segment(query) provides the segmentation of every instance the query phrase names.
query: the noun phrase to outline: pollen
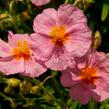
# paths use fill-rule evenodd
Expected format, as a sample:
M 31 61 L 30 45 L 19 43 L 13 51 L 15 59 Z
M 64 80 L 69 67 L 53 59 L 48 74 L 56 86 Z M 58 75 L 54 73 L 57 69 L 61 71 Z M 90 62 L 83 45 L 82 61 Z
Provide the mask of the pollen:
M 53 26 L 51 29 L 50 33 L 49 31 L 49 36 L 51 37 L 51 41 L 56 45 L 59 46 L 63 46 L 64 42 L 65 44 L 67 40 L 68 41 L 70 37 L 69 32 L 68 34 L 67 30 L 65 26 Z
M 81 77 L 80 75 L 81 80 L 87 84 L 95 84 L 96 81 L 98 77 L 97 70 L 98 69 L 94 68 L 87 67 L 83 69 L 82 69 L 80 73 Z
M 26 61 L 28 61 L 29 60 L 31 55 L 30 50 L 30 48 L 27 41 L 18 40 L 17 45 L 16 47 L 12 49 L 12 54 L 15 58 L 16 60 L 20 60 L 22 58 Z

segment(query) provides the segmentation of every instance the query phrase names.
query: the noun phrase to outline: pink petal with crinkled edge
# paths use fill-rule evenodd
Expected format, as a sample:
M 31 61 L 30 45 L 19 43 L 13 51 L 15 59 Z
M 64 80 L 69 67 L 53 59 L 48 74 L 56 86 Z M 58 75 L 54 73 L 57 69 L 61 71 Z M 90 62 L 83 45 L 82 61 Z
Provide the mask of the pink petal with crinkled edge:
M 37 61 L 33 58 L 27 62 L 26 61 L 24 67 L 25 65 L 25 71 L 22 73 L 21 74 L 26 76 L 33 77 L 38 77 L 42 74 L 47 71 L 47 69 L 42 63 Z
M 100 101 L 101 102 L 107 99 L 108 97 L 109 99 L 109 69 L 108 72 L 106 68 L 107 67 L 109 67 L 109 59 L 104 53 L 100 52 L 96 52 L 96 56 L 97 55 L 95 58 L 97 58 L 98 55 L 98 59 L 99 61 L 97 62 L 99 62 L 97 71 L 98 73 L 99 78 L 98 79 L 96 82 L 96 89 L 93 89 L 93 93 L 94 91 L 99 97 L 99 99 L 95 98 L 97 97 L 95 96 L 92 97 L 97 101 Z M 104 66 L 106 65 L 106 67 L 105 68 Z
M 79 72 L 78 69 L 70 69 L 70 68 L 68 68 L 66 70 L 62 71 L 61 82 L 64 87 L 75 87 L 75 85 L 77 85 L 80 82 L 80 80 L 79 81 L 78 74 L 75 74 Z M 75 72 L 77 72 L 75 73 Z
M 108 80 L 109 75 L 109 74 L 104 77 L 106 78 L 102 77 L 100 77 L 102 78 L 98 80 L 100 81 L 97 81 L 96 85 L 96 89 L 93 89 L 93 92 L 97 94 L 99 97 L 99 99 L 96 98 L 96 96 L 92 96 L 93 98 L 94 99 L 99 102 L 101 102 L 107 99 L 108 97 L 109 99 L 109 78 Z
M 69 33 L 71 37 L 70 38 L 64 45 L 67 51 L 71 53 L 72 55 L 72 56 L 76 57 L 80 57 L 84 56 L 89 49 L 90 49 L 92 41 L 91 31 L 87 28 L 88 27 L 83 25 L 85 24 L 79 24 L 73 28 L 72 32 Z
M 34 46 L 33 44 L 32 49 L 34 53 L 36 59 L 46 61 L 51 57 L 53 51 L 54 45 L 53 45 L 48 37 L 45 37 L 35 33 L 33 33 L 32 35 L 31 33 L 31 38 L 33 42 L 34 40 Z
M 5 57 L 10 55 L 10 52 L 12 48 L 11 47 L 11 46 L 4 41 L 0 39 L 0 57 Z
M 27 34 L 14 34 L 13 32 L 9 31 L 8 36 L 8 43 L 13 47 L 15 47 L 16 46 L 18 41 L 20 40 L 21 41 L 27 41 L 27 43 L 30 39 L 29 35 Z
M 40 14 L 35 17 L 33 24 L 33 28 L 35 32 L 41 35 L 47 35 L 45 36 L 49 37 L 49 32 L 50 32 L 52 27 L 57 25 L 56 22 L 57 18 L 57 14 L 56 10 L 52 8 L 47 8 L 49 9 L 46 9 Z
M 73 100 L 77 100 L 78 101 L 82 104 L 87 104 L 89 102 L 90 98 L 90 94 L 91 94 L 90 90 L 85 87 L 81 84 L 77 84 L 79 85 L 76 85 L 70 89 L 70 95 Z
M 41 6 L 46 4 L 50 2 L 50 0 L 31 0 L 32 3 L 37 6 Z
M 68 28 L 70 29 L 70 28 L 76 24 L 86 23 L 87 25 L 87 19 L 85 15 L 83 13 L 79 8 L 72 6 L 74 5 L 68 4 L 63 4 L 62 6 L 61 4 L 57 11 L 58 15 L 57 14 L 58 20 L 58 25 L 64 25 Z
M 65 48 L 60 48 L 56 47 L 58 48 L 55 47 L 53 51 L 52 55 L 48 61 L 44 63 L 46 64 L 45 65 L 49 68 L 53 70 L 64 70 L 69 66 L 71 57 L 69 53 L 67 52 L 65 52 L 67 51 L 63 49 Z
M 95 60 L 97 56 L 98 57 L 100 58 L 97 58 L 97 60 L 100 71 L 104 72 L 109 73 L 109 58 L 105 53 L 101 52 L 96 52 Z
M 10 56 L 8 57 L 0 58 L 0 71 L 5 72 L 3 73 L 7 75 L 19 73 L 20 72 L 24 72 L 24 61 L 25 60 L 21 59 L 18 61 L 17 61 L 12 57 L 14 56 Z

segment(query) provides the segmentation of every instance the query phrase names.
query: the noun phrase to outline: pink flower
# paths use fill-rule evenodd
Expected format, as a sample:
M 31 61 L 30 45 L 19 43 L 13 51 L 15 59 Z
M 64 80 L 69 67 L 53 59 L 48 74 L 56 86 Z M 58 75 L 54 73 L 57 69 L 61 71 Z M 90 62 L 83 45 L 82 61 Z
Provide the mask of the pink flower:
M 55 70 L 62 70 L 66 68 L 68 66 L 70 58 L 73 57 L 80 57 L 84 55 L 88 50 L 90 48 L 91 42 L 91 32 L 87 26 L 87 20 L 85 16 L 82 11 L 75 7 L 69 4 L 62 4 L 56 12 L 56 10 L 51 8 L 47 9 L 46 9 L 34 19 L 34 24 L 33 26 L 35 33 L 31 35 L 32 39 L 37 42 L 35 46 L 38 48 L 38 52 L 36 52 L 35 56 L 40 58 L 39 59 L 43 60 L 47 60 L 45 63 L 48 68 Z
M 46 4 L 50 2 L 52 0 L 31 0 L 32 3 L 37 6 L 41 6 Z
M 71 67 L 62 72 L 61 80 L 61 84 L 62 82 L 63 86 L 71 88 L 70 89 L 70 95 L 74 100 L 78 100 L 83 104 L 87 104 L 88 102 L 91 98 L 95 99 L 95 100 L 100 102 L 108 98 L 109 98 L 109 57 L 108 57 L 102 52 L 98 52 L 94 50 L 93 50 L 89 52 L 83 57 L 78 59 L 76 59 L 76 64 L 74 69 L 74 65 L 71 69 Z
M 7 75 L 18 73 L 22 73 L 20 74 L 29 76 L 33 77 L 36 77 L 43 73 L 47 70 L 41 63 L 36 60 L 34 56 L 34 52 L 32 48 L 34 47 L 33 44 L 34 46 L 33 42 L 34 43 L 30 38 L 28 35 L 29 34 L 15 34 L 15 35 L 11 32 L 9 32 L 8 39 L 9 40 L 8 43 L 5 42 L 0 39 L 0 58 L 1 56 L 0 61 L 0 70 L 6 74 Z

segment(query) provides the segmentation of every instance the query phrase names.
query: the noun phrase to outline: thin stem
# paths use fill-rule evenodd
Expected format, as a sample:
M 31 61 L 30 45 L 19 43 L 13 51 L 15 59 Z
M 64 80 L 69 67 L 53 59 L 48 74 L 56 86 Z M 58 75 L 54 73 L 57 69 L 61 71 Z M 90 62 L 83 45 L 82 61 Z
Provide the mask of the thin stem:
M 57 93 L 60 97 L 60 101 L 61 103 L 62 109 L 68 109 L 67 105 L 63 99 L 63 96 L 61 92 L 61 87 L 59 83 L 56 78 L 55 79 L 56 74 L 60 72 L 55 71 L 51 71 L 51 74 L 54 75 L 55 75 L 54 78 L 51 78 L 55 89 Z
M 13 98 L 11 98 L 7 96 L 1 92 L 0 91 L 0 96 L 2 96 L 5 100 L 10 101 L 10 102 L 13 106 L 14 103 L 12 99 Z
M 94 100 L 90 101 L 88 108 L 89 109 L 95 109 L 94 101 L 92 101 Z
M 49 79 L 54 77 L 55 76 L 51 75 L 47 77 L 47 79 L 46 77 L 42 83 L 43 84 Z

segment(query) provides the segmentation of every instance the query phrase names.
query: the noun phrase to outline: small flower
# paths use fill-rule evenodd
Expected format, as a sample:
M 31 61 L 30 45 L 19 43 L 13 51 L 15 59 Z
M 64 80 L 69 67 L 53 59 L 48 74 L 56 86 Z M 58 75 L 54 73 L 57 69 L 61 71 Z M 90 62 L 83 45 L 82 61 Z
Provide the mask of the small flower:
M 0 70 L 6 74 L 7 75 L 18 73 L 22 73 L 20 74 L 25 75 L 33 77 L 35 76 L 36 77 L 43 73 L 47 70 L 41 63 L 36 60 L 34 56 L 34 52 L 33 47 L 34 49 L 33 43 L 34 43 L 30 38 L 28 34 L 14 34 L 11 32 L 9 32 L 8 39 L 9 40 L 8 43 L 5 42 L 0 39 L 0 58 L 1 56 L 0 61 Z
M 87 53 L 84 57 L 76 59 L 76 64 L 74 69 L 74 65 L 71 69 L 71 67 L 62 72 L 61 80 L 61 84 L 62 82 L 63 86 L 71 88 L 70 89 L 70 95 L 74 100 L 78 100 L 83 104 L 87 104 L 88 102 L 91 98 L 95 99 L 95 100 L 100 102 L 108 98 L 109 98 L 109 58 L 102 52 L 98 52 L 95 50 L 94 50 L 87 52 Z
M 41 6 L 46 4 L 50 2 L 50 0 L 31 0 L 32 3 L 37 6 Z
M 34 19 L 34 23 L 33 27 L 35 32 L 31 35 L 32 39 L 36 42 L 36 45 L 34 45 L 38 48 L 38 52 L 35 53 L 36 57 L 39 57 L 40 60 L 47 60 L 45 63 L 48 68 L 55 70 L 61 70 L 65 69 L 68 65 L 71 59 L 71 57 L 80 57 L 84 55 L 88 50 L 90 47 L 92 39 L 91 35 L 91 31 L 89 29 L 87 25 L 87 20 L 85 16 L 82 11 L 75 7 L 69 4 L 62 4 L 56 12 L 56 10 L 51 8 L 47 9 L 46 9 Z

